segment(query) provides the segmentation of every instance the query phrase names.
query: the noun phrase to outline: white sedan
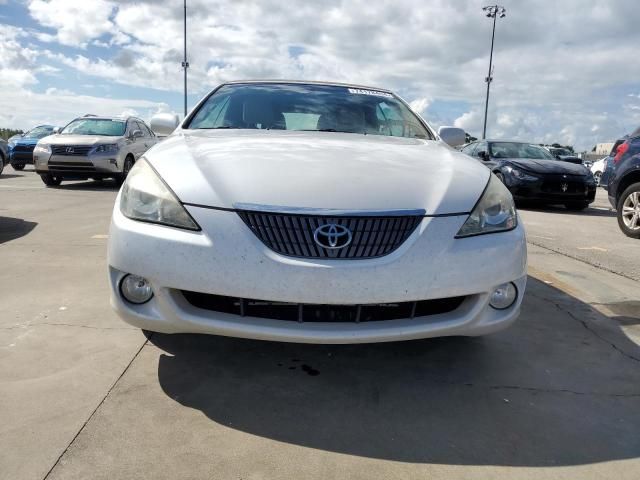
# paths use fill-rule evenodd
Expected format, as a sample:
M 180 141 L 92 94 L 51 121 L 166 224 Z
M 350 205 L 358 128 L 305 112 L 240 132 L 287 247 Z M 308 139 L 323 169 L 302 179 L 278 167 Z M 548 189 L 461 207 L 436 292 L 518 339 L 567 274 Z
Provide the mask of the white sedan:
M 225 83 L 207 95 L 181 124 L 166 114 L 155 117 L 150 124 L 158 135 L 170 135 L 136 163 L 117 197 L 110 230 L 108 259 L 112 306 L 126 322 L 146 330 L 169 333 L 200 333 L 291 342 L 328 343 L 378 342 L 453 335 L 483 335 L 505 328 L 518 317 L 526 281 L 526 237 L 508 190 L 485 166 L 447 146 L 463 142 L 465 134 L 458 129 L 443 127 L 437 135 L 406 103 L 389 91 L 345 84 L 262 81 Z

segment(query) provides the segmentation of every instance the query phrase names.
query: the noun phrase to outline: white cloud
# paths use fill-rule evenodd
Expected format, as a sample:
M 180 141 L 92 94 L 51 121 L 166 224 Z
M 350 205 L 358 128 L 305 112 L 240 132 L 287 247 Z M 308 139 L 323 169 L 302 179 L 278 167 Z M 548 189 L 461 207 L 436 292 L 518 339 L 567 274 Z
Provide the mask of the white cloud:
M 30 0 L 28 6 L 30 15 L 42 25 L 48 27 L 56 29 L 58 41 L 64 45 L 81 46 L 90 40 L 97 38 L 113 29 L 113 25 L 109 18 L 115 6 L 112 2 L 108 2 L 104 0 L 88 0 L 83 1 L 73 0 Z
M 410 102 L 410 107 L 416 112 L 421 115 L 423 114 L 430 104 L 431 103 L 431 99 L 424 97 L 413 100 L 413 101 Z

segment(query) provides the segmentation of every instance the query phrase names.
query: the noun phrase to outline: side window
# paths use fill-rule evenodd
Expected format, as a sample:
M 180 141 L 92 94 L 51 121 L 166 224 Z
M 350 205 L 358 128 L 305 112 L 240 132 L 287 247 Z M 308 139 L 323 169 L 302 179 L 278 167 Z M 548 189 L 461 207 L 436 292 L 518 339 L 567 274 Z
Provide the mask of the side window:
M 142 127 L 143 125 L 143 130 L 150 138 L 154 138 L 155 136 L 155 135 L 145 123 L 141 123 Z
M 145 127 L 144 124 L 138 121 L 135 122 L 135 128 L 133 129 L 137 129 L 141 131 L 144 137 L 149 137 L 148 131 Z
M 477 157 L 479 152 L 483 151 L 487 153 L 488 146 L 487 142 L 479 142 L 475 145 L 477 145 L 477 147 L 474 151 L 472 155 Z
M 461 152 L 471 156 L 473 156 L 473 154 L 478 144 L 477 143 L 473 143 L 464 147 L 461 151 Z

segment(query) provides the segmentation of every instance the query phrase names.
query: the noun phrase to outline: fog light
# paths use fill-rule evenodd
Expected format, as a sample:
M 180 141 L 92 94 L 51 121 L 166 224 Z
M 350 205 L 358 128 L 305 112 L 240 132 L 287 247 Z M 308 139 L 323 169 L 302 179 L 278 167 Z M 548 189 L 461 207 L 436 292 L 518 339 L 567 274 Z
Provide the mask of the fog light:
M 518 292 L 516 286 L 512 283 L 507 283 L 501 285 L 495 289 L 490 298 L 490 305 L 494 308 L 500 310 L 506 309 L 513 305 L 517 297 Z
M 144 278 L 136 275 L 128 274 L 120 281 L 120 291 L 125 300 L 134 304 L 142 304 L 147 302 L 153 297 L 153 291 L 149 282 Z

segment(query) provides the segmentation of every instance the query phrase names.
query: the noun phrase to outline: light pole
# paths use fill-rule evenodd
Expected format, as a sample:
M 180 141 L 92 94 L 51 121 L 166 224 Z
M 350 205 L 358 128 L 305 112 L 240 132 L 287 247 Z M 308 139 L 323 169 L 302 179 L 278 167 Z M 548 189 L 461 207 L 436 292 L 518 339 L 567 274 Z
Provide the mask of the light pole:
M 493 80 L 492 75 L 492 60 L 494 44 L 496 20 L 498 17 L 503 18 L 506 16 L 506 9 L 499 5 L 495 5 L 491 6 L 486 6 L 482 8 L 488 18 L 493 18 L 493 27 L 491 45 L 489 67 L 488 74 L 485 80 L 487 87 L 485 105 L 484 120 L 482 140 L 486 138 L 487 117 L 490 88 L 490 84 Z
M 184 71 L 184 116 L 186 119 L 187 113 L 187 69 L 189 68 L 189 64 L 187 60 L 187 13 L 186 0 L 184 0 L 184 58 L 182 64 Z

